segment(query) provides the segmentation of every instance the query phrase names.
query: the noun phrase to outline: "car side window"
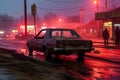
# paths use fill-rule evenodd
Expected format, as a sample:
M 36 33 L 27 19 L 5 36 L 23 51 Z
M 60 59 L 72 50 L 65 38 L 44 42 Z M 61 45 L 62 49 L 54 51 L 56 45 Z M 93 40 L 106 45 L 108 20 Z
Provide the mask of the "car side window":
M 63 31 L 62 36 L 67 38 L 71 38 L 72 36 L 71 32 L 69 31 Z
M 57 30 L 54 31 L 53 30 L 51 36 L 54 37 L 61 37 L 61 31 Z
M 47 30 L 42 30 L 36 37 L 36 38 L 43 39 L 45 37 L 46 31 Z

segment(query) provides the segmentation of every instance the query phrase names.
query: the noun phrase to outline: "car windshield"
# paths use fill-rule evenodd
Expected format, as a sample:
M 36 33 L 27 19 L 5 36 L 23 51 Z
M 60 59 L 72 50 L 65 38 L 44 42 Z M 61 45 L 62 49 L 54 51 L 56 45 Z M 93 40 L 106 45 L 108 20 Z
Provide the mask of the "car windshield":
M 51 37 L 58 38 L 80 38 L 80 37 L 75 31 L 69 30 L 52 30 L 51 35 Z

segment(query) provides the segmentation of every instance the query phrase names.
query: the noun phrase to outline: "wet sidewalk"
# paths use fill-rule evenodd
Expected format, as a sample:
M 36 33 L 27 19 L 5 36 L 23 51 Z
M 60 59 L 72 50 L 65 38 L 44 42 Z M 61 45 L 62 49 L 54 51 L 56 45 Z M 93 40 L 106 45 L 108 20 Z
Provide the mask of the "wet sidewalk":
M 95 49 L 92 53 L 88 54 L 86 54 L 87 56 L 92 57 L 97 59 L 101 59 L 115 63 L 116 63 L 120 64 L 120 45 L 119 47 L 115 46 L 114 41 L 113 40 L 109 40 L 109 46 L 105 47 L 104 44 L 103 39 L 94 38 L 90 40 L 94 41 L 93 42 L 93 44 Z

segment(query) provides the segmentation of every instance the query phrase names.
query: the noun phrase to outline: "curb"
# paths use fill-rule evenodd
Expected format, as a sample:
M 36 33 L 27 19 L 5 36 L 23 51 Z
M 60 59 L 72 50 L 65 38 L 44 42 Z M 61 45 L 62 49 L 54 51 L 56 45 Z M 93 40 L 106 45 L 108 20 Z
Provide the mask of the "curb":
M 92 42 L 95 43 L 99 43 L 104 44 L 104 42 L 94 41 Z M 109 44 L 116 44 L 113 42 L 109 42 Z
M 120 64 L 120 62 L 119 61 L 115 61 L 104 58 L 98 57 L 98 56 L 86 55 L 86 57 L 91 57 L 91 58 L 103 60 L 109 62 L 113 63 Z
M 38 59 L 28 56 L 26 56 L 22 53 L 20 53 L 15 50 L 3 48 L 0 47 L 1 50 L 6 51 L 6 54 L 10 54 L 15 57 L 18 58 L 20 58 L 25 60 L 30 61 L 37 64 L 44 64 L 44 65 L 48 64 L 55 67 L 58 65 L 56 64 L 54 64 L 47 61 L 42 61 Z
M 0 49 L 6 51 L 8 55 L 9 54 L 12 54 L 10 55 L 14 56 L 18 58 L 21 58 L 35 63 L 39 64 L 43 63 L 41 64 L 46 64 L 46 63 L 51 65 L 52 66 L 58 66 L 47 61 L 42 61 L 29 56 L 26 56 L 21 53 L 19 53 L 15 50 L 3 48 L 0 47 Z M 119 61 L 115 61 L 104 58 L 102 58 L 97 56 L 87 55 L 86 53 L 86 57 L 90 57 L 96 59 L 98 59 L 110 62 L 118 64 L 120 64 L 120 62 Z M 8 52 L 9 52 L 9 53 L 8 54 Z

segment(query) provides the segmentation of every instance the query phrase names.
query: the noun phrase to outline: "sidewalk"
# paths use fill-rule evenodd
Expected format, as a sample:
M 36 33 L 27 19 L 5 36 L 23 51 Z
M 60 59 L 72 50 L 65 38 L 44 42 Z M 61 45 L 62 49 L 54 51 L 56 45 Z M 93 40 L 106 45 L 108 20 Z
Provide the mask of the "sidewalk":
M 85 55 L 93 58 L 105 60 L 111 62 L 120 64 L 120 46 L 118 47 L 116 47 L 113 40 L 109 40 L 109 46 L 107 47 L 104 46 L 104 43 L 102 39 L 92 38 L 94 39 L 90 39 L 94 42 L 93 43 L 95 49 L 92 53 L 88 54 Z

